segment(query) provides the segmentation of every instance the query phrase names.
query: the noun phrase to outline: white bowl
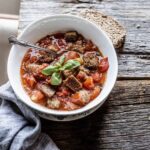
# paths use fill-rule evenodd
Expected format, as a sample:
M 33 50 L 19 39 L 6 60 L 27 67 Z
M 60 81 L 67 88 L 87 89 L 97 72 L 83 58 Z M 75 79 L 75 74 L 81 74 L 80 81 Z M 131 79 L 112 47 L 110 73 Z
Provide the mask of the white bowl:
M 107 78 L 102 91 L 98 97 L 96 98 L 91 102 L 82 108 L 77 110 L 69 111 L 62 111 L 52 110 L 39 105 L 31 101 L 29 97 L 23 88 L 21 83 L 20 70 L 21 62 L 24 56 L 28 49 L 23 47 L 18 46 L 16 45 L 12 46 L 11 50 L 9 55 L 7 68 L 9 80 L 17 96 L 20 100 L 31 108 L 35 111 L 42 117 L 50 120 L 61 121 L 68 121 L 78 119 L 88 115 L 93 112 L 101 106 L 104 102 L 110 93 L 116 81 L 118 70 L 118 63 L 116 53 L 111 41 L 106 34 L 106 33 L 94 24 L 87 20 L 76 16 L 70 15 L 55 15 L 53 16 L 49 16 L 38 20 L 32 23 L 24 29 L 22 33 L 19 35 L 18 40 L 23 39 L 21 40 L 29 41 L 34 43 L 38 41 L 40 39 L 48 34 L 50 34 L 61 31 L 75 30 L 80 33 L 86 38 L 91 40 L 97 45 L 104 55 L 104 56 L 108 56 L 109 64 L 110 65 L 107 74 Z

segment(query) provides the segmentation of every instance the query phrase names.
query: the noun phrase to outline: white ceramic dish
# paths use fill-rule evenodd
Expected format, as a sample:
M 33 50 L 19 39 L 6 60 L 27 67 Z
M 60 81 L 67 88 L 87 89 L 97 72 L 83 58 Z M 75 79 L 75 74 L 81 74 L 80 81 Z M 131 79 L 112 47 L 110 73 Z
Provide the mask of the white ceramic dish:
M 104 31 L 103 31 L 94 24 L 90 22 L 89 21 L 79 17 L 71 15 L 54 15 L 56 16 L 51 16 L 43 18 L 34 22 L 25 28 L 18 38 L 20 41 L 20 39 L 30 41 L 34 43 L 38 41 L 41 38 L 49 34 L 61 31 L 75 30 L 80 33 L 86 38 L 92 40 L 101 50 L 104 55 L 104 56 L 108 56 L 110 66 L 108 70 L 106 82 L 105 83 L 102 91 L 98 97 L 94 100 L 81 109 L 70 111 L 62 111 L 52 110 L 39 105 L 31 101 L 29 97 L 26 93 L 22 86 L 21 81 L 20 72 L 20 68 L 22 60 L 28 48 L 24 48 L 19 46 L 12 46 L 11 50 L 9 55 L 7 68 L 8 74 L 9 79 L 13 89 L 20 100 L 31 108 L 35 111 L 42 117 L 50 120 L 61 121 L 68 121 L 78 119 L 83 117 L 86 116 L 94 111 L 102 105 L 108 96 L 114 86 L 114 85 L 116 81 L 118 70 L 118 63 L 116 53 L 112 44 L 112 43 L 105 33 Z

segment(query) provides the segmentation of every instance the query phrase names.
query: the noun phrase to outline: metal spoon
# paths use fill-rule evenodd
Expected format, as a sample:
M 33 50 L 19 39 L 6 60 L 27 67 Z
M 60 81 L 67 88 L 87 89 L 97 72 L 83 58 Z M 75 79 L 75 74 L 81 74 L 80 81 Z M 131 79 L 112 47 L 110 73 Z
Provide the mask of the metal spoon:
M 19 40 L 14 36 L 10 36 L 8 39 L 10 44 L 15 44 L 25 47 L 34 48 L 36 50 L 43 50 L 47 52 L 52 54 L 53 55 L 60 55 L 65 52 L 66 52 L 66 50 L 62 51 L 55 52 L 55 51 L 41 47 L 38 46 L 26 41 L 20 40 Z

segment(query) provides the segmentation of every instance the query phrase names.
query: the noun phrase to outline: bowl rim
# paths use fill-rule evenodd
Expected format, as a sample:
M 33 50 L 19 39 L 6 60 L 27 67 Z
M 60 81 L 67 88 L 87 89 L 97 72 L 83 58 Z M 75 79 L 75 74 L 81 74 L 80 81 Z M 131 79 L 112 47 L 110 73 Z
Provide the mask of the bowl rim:
M 39 22 L 41 22 L 47 19 L 53 18 L 58 19 L 58 18 L 62 18 L 66 17 L 72 19 L 79 19 L 83 21 L 87 22 L 93 26 L 93 27 L 98 29 L 101 32 L 108 42 L 113 50 L 115 59 L 116 61 L 116 69 L 115 76 L 114 80 L 110 89 L 105 96 L 101 100 L 94 104 L 89 107 L 90 108 L 85 109 L 82 107 L 76 110 L 67 111 L 53 110 L 49 109 L 48 111 L 44 110 L 39 110 L 35 105 L 31 105 L 27 103 L 23 100 L 22 99 L 18 94 L 14 84 L 12 84 L 12 80 L 11 80 L 9 68 L 10 66 L 10 60 L 13 52 L 12 50 L 14 46 L 12 46 L 10 51 L 7 63 L 7 72 L 9 80 L 10 83 L 16 95 L 23 103 L 31 108 L 36 111 L 39 112 L 46 114 L 58 116 L 65 116 L 78 115 L 86 112 L 89 111 L 101 103 L 104 103 L 110 93 L 115 85 L 117 79 L 118 71 L 118 63 L 117 54 L 111 40 L 110 39 L 106 33 L 102 29 L 92 22 L 87 19 L 83 18 L 82 17 L 70 14 L 58 14 L 54 15 L 50 15 L 45 17 L 43 17 L 34 21 L 25 27 L 22 32 L 21 32 L 17 38 L 18 39 L 22 38 L 22 37 L 27 30 L 35 24 Z

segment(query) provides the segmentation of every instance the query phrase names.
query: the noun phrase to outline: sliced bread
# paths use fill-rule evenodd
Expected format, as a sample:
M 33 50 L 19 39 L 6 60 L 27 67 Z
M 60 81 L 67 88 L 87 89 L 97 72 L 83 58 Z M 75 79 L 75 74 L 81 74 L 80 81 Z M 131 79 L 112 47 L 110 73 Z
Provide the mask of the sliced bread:
M 124 28 L 115 20 L 110 16 L 108 16 L 98 11 L 94 10 L 85 10 L 81 12 L 80 13 L 79 15 L 95 23 L 104 30 L 112 41 L 113 44 L 115 48 L 119 48 L 122 47 L 123 44 L 125 39 L 126 32 Z

